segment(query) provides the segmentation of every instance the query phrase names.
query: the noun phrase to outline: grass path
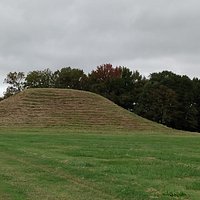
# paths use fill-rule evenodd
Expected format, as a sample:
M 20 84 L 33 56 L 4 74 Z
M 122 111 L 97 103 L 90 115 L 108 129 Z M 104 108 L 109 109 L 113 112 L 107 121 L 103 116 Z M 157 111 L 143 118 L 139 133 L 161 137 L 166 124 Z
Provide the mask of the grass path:
M 67 132 L 30 132 L 15 132 L 0 131 L 0 200 L 22 200 L 29 199 L 33 200 L 40 199 L 85 200 L 89 200 L 112 199 L 110 200 L 131 199 L 141 200 L 158 199 L 165 200 L 178 199 L 187 200 L 185 199 L 200 200 L 200 136 L 196 135 L 175 135 L 155 133 L 151 133 L 117 134 L 109 135 L 93 133 Z

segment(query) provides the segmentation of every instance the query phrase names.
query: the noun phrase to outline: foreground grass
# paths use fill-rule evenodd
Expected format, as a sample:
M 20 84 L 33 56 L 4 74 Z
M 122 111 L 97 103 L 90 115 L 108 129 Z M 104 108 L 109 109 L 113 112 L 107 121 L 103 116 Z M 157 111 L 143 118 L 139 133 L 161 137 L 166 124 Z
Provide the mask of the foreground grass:
M 163 134 L 159 133 L 105 134 L 81 132 L 43 131 L 39 132 L 23 131 L 6 131 L 0 130 L 0 199 L 5 200 L 41 199 L 56 200 L 54 199 L 81 200 L 125 199 L 138 200 L 161 199 L 165 200 L 172 199 L 183 199 L 200 200 L 200 136 L 196 135 L 176 134 Z

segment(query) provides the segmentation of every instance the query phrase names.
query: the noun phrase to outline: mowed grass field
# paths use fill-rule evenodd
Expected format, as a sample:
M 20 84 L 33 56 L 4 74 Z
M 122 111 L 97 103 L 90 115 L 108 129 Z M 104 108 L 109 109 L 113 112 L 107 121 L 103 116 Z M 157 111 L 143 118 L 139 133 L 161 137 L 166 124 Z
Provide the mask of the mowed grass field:
M 142 131 L 130 132 L 112 132 L 76 131 L 69 131 L 60 129 L 38 130 L 21 130 L 16 131 L 0 130 L 0 200 L 23 200 L 27 199 L 36 200 L 53 200 L 57 199 L 66 200 L 113 200 L 117 199 L 144 200 L 154 199 L 165 200 L 173 199 L 194 200 L 200 200 L 200 135 L 174 132 L 167 133 Z
M 29 89 L 0 102 L 0 200 L 120 200 L 147 200 L 151 199 L 168 200 L 172 199 L 193 200 L 200 200 L 200 134 L 196 134 L 174 131 L 163 126 L 142 118 L 123 109 L 107 99 L 93 93 L 82 91 L 63 89 Z

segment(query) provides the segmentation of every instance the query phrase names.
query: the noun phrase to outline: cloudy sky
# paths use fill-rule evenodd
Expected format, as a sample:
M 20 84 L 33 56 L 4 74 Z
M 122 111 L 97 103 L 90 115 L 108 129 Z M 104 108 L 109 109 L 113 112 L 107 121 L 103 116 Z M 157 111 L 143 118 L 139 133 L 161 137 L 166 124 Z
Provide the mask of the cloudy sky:
M 164 70 L 170 70 L 179 74 L 186 74 L 191 77 L 200 77 L 200 0 L 90 0 L 0 0 L 0 95 L 6 86 L 3 81 L 7 73 L 13 71 L 18 71 L 29 72 L 27 71 L 49 68 L 53 70 L 69 66 L 83 69 L 87 73 L 101 64 L 108 63 L 115 65 L 122 65 L 138 71 L 147 76 L 149 73 Z

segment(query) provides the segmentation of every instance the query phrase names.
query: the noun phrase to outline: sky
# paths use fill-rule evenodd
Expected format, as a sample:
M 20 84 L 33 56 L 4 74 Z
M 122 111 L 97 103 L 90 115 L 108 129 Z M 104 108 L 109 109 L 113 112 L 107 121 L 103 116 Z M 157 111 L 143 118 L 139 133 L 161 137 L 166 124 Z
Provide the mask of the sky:
M 200 77 L 200 0 L 108 0 L 16 0 L 0 0 L 0 96 L 8 85 L 3 84 L 4 79 L 9 72 L 21 71 L 26 73 L 33 70 L 42 70 L 48 68 L 55 70 L 69 66 L 82 69 L 87 73 L 94 69 L 101 64 L 110 63 L 116 66 L 125 66 L 133 70 L 137 70 L 142 74 L 146 76 L 153 72 L 159 72 L 165 70 L 169 70 L 175 73 L 188 75 L 190 77 Z

